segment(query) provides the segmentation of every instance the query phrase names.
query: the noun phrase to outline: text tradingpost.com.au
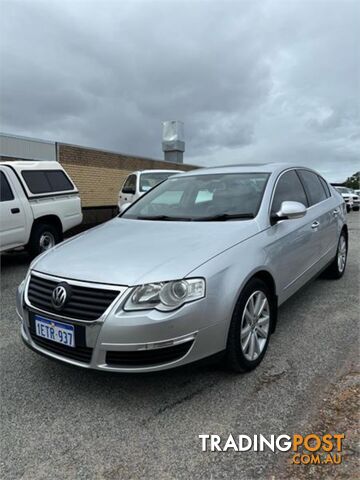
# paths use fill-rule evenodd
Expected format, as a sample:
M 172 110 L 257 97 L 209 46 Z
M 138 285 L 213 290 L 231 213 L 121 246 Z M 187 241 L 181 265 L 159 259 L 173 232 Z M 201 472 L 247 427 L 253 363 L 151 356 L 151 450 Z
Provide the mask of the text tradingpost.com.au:
M 203 452 L 209 451 L 214 452 L 247 452 L 252 451 L 259 452 L 270 451 L 274 453 L 281 452 L 290 452 L 292 455 L 292 464 L 340 464 L 342 460 L 341 454 L 343 447 L 344 434 L 328 434 L 320 435 L 313 433 L 305 435 L 297 434 L 289 435 L 285 434 L 275 435 L 268 435 L 256 434 L 251 436 L 247 435 L 230 435 L 226 437 L 222 437 L 214 434 L 200 434 L 201 448 Z

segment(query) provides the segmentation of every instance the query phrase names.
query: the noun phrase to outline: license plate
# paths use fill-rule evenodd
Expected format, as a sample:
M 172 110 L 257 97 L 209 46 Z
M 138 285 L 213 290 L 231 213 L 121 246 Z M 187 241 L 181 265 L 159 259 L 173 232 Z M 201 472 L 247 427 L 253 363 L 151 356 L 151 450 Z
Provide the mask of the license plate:
M 75 341 L 74 326 L 45 318 L 39 315 L 35 315 L 35 325 L 36 335 L 45 339 L 71 347 L 75 347 Z

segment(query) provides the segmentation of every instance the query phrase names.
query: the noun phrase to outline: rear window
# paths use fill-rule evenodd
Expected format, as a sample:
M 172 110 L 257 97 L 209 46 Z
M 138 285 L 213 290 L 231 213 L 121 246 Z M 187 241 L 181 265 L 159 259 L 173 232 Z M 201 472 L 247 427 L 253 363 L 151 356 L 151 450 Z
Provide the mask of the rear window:
M 73 185 L 65 174 L 62 170 L 38 170 L 34 171 L 26 170 L 22 172 L 22 176 L 25 182 L 31 193 L 36 194 L 52 193 L 57 192 L 69 191 L 74 189 Z

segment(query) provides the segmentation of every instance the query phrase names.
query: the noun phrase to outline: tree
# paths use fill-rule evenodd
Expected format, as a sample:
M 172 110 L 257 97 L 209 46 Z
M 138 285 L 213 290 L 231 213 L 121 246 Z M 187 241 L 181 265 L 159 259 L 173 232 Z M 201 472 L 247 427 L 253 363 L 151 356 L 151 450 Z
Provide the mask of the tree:
M 350 178 L 349 176 L 345 182 L 344 181 L 344 186 L 345 186 L 352 189 L 360 189 L 360 172 L 355 172 Z

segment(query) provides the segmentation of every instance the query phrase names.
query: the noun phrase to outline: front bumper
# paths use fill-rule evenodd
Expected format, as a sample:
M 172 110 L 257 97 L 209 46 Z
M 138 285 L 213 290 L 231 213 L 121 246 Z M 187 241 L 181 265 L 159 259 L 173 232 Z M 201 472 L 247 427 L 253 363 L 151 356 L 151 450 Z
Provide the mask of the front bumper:
M 65 363 L 89 369 L 117 372 L 149 372 L 167 369 L 191 363 L 224 350 L 226 343 L 226 328 L 223 321 L 208 312 L 208 303 L 206 298 L 187 304 L 173 312 L 160 312 L 155 310 L 136 312 L 125 312 L 121 307 L 128 294 L 128 290 L 123 291 L 113 304 L 98 320 L 91 322 L 72 320 L 38 310 L 31 305 L 25 293 L 26 285 L 19 286 L 17 302 L 17 311 L 22 323 L 21 334 L 23 341 L 34 351 Z M 34 314 L 40 314 L 48 318 L 74 325 L 75 329 L 81 329 L 84 343 L 77 358 L 70 346 L 66 349 L 50 341 L 45 342 L 35 335 L 33 324 Z

